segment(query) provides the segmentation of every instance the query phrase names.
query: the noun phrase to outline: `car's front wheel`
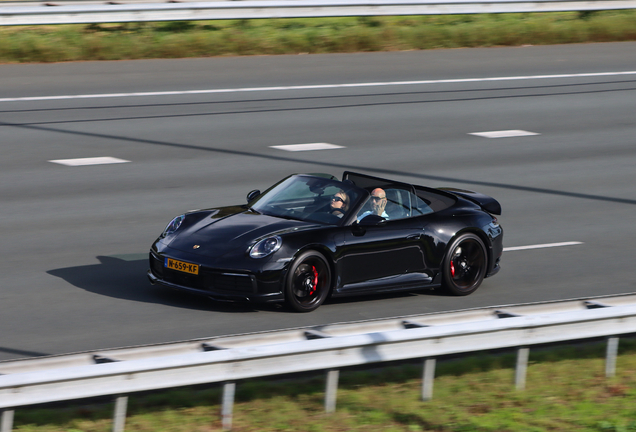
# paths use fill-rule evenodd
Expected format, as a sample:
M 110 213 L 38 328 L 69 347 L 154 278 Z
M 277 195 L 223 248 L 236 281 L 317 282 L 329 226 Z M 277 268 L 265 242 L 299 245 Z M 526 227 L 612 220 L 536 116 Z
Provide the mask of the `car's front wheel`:
M 285 299 L 288 305 L 294 310 L 300 312 L 309 312 L 318 308 L 325 300 L 329 293 L 331 282 L 331 274 L 329 266 L 323 255 L 314 251 L 306 251 L 298 256 L 294 261 L 291 267 L 287 278 L 285 290 Z
M 468 233 L 461 235 L 452 242 L 445 257 L 443 267 L 443 279 L 445 288 L 452 294 L 462 296 L 470 294 L 478 288 L 484 279 L 487 269 L 487 262 L 486 249 L 482 240 L 475 234 Z

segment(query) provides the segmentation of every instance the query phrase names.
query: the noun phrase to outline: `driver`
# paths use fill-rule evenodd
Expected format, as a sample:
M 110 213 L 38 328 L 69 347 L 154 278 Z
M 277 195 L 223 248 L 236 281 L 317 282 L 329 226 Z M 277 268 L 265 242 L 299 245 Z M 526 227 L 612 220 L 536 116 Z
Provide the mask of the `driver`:
M 338 191 L 331 199 L 330 208 L 330 213 L 338 217 L 343 218 L 344 214 L 349 208 L 350 201 L 348 195 L 342 190 Z
M 370 199 L 371 210 L 366 211 L 357 217 L 359 221 L 368 215 L 373 214 L 380 216 L 386 219 L 389 218 L 388 214 L 384 211 L 387 203 L 386 193 L 382 188 L 377 188 L 372 191 Z

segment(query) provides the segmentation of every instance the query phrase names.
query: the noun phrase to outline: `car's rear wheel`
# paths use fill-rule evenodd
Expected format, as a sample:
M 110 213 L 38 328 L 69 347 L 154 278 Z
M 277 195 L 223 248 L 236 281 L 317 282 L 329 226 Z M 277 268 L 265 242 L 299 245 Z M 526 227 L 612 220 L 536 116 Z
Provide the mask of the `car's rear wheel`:
M 468 233 L 461 235 L 452 242 L 445 257 L 443 267 L 443 277 L 444 287 L 452 294 L 461 296 L 470 294 L 478 288 L 484 279 L 487 269 L 487 262 L 486 249 L 482 240 L 475 234 Z
M 329 266 L 323 255 L 314 251 L 306 251 L 298 256 L 294 261 L 290 269 L 287 280 L 285 290 L 285 299 L 288 305 L 294 310 L 300 312 L 309 312 L 318 308 L 325 300 L 329 293 L 331 282 L 331 274 Z

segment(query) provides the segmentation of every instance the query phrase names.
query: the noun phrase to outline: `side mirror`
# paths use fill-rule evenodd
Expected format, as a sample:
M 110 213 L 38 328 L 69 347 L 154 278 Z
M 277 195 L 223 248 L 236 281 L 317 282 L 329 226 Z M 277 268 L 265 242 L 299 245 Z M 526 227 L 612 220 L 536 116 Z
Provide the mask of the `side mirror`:
M 369 214 L 359 221 L 359 226 L 365 227 L 386 225 L 386 219 L 381 216 L 373 214 Z
M 386 220 L 382 217 L 378 215 L 371 214 L 364 217 L 361 221 L 355 220 L 351 226 L 352 234 L 359 237 L 365 235 L 367 228 L 373 226 L 381 226 L 386 224 Z
M 252 201 L 256 198 L 261 194 L 260 190 L 253 190 L 248 193 L 246 198 L 248 203 Z

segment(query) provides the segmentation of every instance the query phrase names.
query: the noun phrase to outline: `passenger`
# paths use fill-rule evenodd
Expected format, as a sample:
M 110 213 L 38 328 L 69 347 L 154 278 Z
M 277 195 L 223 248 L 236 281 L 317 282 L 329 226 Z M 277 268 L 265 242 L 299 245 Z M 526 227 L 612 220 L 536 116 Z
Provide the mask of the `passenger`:
M 387 203 L 386 194 L 384 190 L 380 188 L 377 188 L 372 191 L 370 199 L 371 210 L 366 211 L 357 217 L 359 221 L 368 215 L 373 214 L 378 215 L 386 219 L 389 218 L 388 214 L 384 211 Z
M 338 217 L 343 218 L 344 214 L 349 208 L 350 201 L 348 196 L 342 189 L 332 197 L 330 207 L 330 213 Z

